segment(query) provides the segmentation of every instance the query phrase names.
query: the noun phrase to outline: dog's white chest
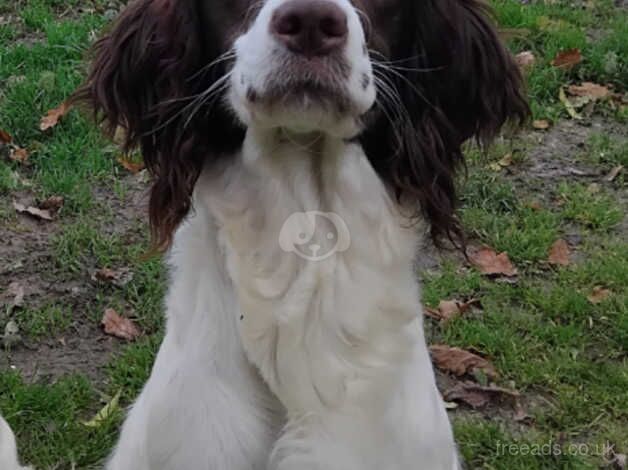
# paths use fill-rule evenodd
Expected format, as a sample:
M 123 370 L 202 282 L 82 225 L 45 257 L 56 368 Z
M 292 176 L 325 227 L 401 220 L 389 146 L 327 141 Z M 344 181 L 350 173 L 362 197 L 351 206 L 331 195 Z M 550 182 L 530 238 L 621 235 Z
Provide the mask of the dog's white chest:
M 218 222 L 221 242 L 224 246 L 228 271 L 233 281 L 240 308 L 239 324 L 242 341 L 250 360 L 258 366 L 264 378 L 290 412 L 340 406 L 348 396 L 373 388 L 365 385 L 372 376 L 382 380 L 381 368 L 403 362 L 415 339 L 408 326 L 419 314 L 418 293 L 412 270 L 412 259 L 416 242 L 414 230 L 405 227 L 393 203 L 359 147 L 344 144 L 342 155 L 319 157 L 295 154 L 290 162 L 280 153 L 273 162 L 244 160 L 241 166 L 231 168 L 217 180 L 225 183 L 207 195 L 207 202 Z

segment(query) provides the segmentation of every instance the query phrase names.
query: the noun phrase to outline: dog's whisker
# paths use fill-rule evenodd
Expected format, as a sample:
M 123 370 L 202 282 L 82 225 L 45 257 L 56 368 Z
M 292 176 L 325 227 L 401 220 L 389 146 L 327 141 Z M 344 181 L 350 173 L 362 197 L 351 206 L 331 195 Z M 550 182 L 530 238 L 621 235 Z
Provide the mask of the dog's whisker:
M 221 55 L 210 63 L 204 66 L 199 70 L 187 79 L 187 81 L 193 81 L 201 75 L 217 65 L 227 62 L 236 58 L 236 52 L 233 50 L 229 50 Z
M 211 99 L 212 95 L 222 93 L 228 86 L 228 81 L 233 73 L 229 72 L 219 79 L 215 81 L 212 85 L 202 92 L 196 95 L 193 99 L 193 101 L 177 112 L 157 127 L 150 130 L 147 135 L 153 134 L 170 125 L 180 117 L 192 109 L 193 109 L 192 113 L 188 116 L 183 128 L 187 128 L 192 119 L 207 100 Z

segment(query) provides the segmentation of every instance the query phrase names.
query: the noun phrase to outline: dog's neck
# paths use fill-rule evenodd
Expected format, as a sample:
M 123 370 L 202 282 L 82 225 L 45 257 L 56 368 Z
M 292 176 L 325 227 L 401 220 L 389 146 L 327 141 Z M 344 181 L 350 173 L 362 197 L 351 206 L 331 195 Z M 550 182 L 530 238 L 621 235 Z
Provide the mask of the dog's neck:
M 211 181 L 201 182 L 206 194 L 200 195 L 218 225 L 219 236 L 242 315 L 239 325 L 244 348 L 273 390 L 289 409 L 311 409 L 344 402 L 353 376 L 365 379 L 368 368 L 401 363 L 412 350 L 406 328 L 419 315 L 418 293 L 411 265 L 418 237 L 400 215 L 396 204 L 371 166 L 360 146 L 340 139 L 311 135 L 288 136 L 281 131 L 249 130 L 240 157 L 225 170 L 210 174 Z M 356 357 L 355 364 L 339 364 L 338 357 Z

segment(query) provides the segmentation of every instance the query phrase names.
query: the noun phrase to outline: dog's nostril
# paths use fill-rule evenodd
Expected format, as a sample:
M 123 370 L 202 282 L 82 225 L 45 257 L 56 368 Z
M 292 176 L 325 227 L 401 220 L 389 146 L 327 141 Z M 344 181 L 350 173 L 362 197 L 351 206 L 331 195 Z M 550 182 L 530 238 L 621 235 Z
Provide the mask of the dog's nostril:
M 344 11 L 336 4 L 329 0 L 290 0 L 276 9 L 272 18 L 270 28 L 273 35 L 291 51 L 308 57 L 326 55 L 340 48 L 345 44 L 348 34 L 348 20 Z
M 284 35 L 291 36 L 298 35 L 301 31 L 302 27 L 301 20 L 298 15 L 294 14 L 289 14 L 278 18 L 275 27 L 275 33 L 280 35 Z
M 347 29 L 346 18 L 342 19 L 339 18 L 334 15 L 330 15 L 324 17 L 320 19 L 318 27 L 324 36 L 331 37 L 344 37 L 347 33 Z

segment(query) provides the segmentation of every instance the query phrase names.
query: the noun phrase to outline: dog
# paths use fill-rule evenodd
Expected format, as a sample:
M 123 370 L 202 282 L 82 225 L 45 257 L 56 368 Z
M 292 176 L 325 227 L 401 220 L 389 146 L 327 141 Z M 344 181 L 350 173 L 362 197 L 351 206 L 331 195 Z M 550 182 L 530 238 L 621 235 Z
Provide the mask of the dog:
M 15 439 L 12 431 L 6 421 L 0 415 L 0 469 L 5 470 L 32 470 L 32 467 L 24 467 L 19 464 Z
M 124 149 L 140 148 L 153 181 L 150 192 L 149 217 L 156 250 L 166 252 L 170 271 L 166 333 L 149 380 L 126 418 L 117 447 L 105 467 L 110 470 L 450 470 L 461 468 L 450 422 L 437 387 L 423 331 L 420 295 L 414 265 L 422 238 L 460 240 L 463 233 L 456 217 L 456 170 L 463 165 L 462 143 L 473 138 L 487 142 L 509 121 L 524 121 L 528 114 L 520 72 L 496 33 L 485 5 L 474 0 L 136 0 L 128 6 L 110 32 L 97 43 L 89 77 L 74 99 L 89 103 L 108 134 L 124 129 Z

